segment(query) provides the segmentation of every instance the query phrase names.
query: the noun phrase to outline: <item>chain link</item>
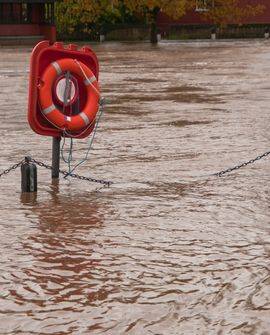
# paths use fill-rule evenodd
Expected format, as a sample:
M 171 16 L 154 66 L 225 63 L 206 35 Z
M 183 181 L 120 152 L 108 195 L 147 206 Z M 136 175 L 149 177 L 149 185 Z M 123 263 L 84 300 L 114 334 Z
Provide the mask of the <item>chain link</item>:
M 268 157 L 266 156 L 270 155 L 270 151 L 268 151 L 263 154 L 258 156 L 255 158 L 248 161 L 235 166 L 219 172 L 214 174 L 214 176 L 222 177 L 224 175 L 239 169 L 241 169 L 241 168 L 254 163 L 262 159 L 263 158 Z
M 59 170 L 59 173 L 65 176 L 69 176 L 72 178 L 74 178 L 80 180 L 92 182 L 101 184 L 108 187 L 112 184 L 112 183 L 113 182 L 100 179 L 90 178 L 92 177 L 87 177 L 72 173 L 70 173 L 67 171 L 63 170 Z M 38 161 L 32 158 L 31 158 L 28 160 L 36 164 L 41 167 L 51 170 L 53 169 L 52 166 L 51 166 L 40 161 Z
M 21 166 L 24 161 L 23 159 L 22 161 L 21 161 L 18 163 L 13 165 L 7 169 L 0 173 L 0 178 L 5 175 L 9 174 L 10 172 L 15 170 L 19 167 Z

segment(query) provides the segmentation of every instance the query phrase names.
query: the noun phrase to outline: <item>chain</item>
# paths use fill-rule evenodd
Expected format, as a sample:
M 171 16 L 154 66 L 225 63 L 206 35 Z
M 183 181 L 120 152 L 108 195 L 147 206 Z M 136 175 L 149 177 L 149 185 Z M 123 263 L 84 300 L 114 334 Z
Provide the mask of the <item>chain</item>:
M 263 154 L 258 156 L 255 158 L 235 166 L 221 171 L 217 173 L 213 174 L 214 176 L 221 177 L 236 170 L 240 169 L 246 166 L 254 163 L 270 155 L 270 151 L 268 151 Z M 35 163 L 36 164 L 41 167 L 51 170 L 54 169 L 49 165 L 42 162 L 29 157 L 26 157 L 26 158 L 16 164 L 13 165 L 7 169 L 0 173 L 0 178 L 5 175 L 9 174 L 10 172 L 15 170 L 22 165 L 22 163 L 26 161 Z M 70 173 L 67 171 L 63 170 L 59 170 L 59 173 L 65 176 L 65 177 L 69 176 L 76 179 L 86 181 L 102 184 L 103 185 L 109 187 L 113 182 L 100 179 L 97 179 L 89 177 L 82 176 L 74 173 Z
M 10 172 L 15 170 L 19 167 L 21 166 L 24 161 L 23 159 L 22 161 L 21 161 L 18 163 L 13 165 L 7 169 L 0 173 L 0 178 L 5 175 L 9 174 Z
M 77 169 L 77 167 L 84 163 L 88 158 L 90 152 L 92 148 L 97 131 L 99 124 L 101 118 L 104 112 L 104 106 L 106 102 L 105 98 L 100 98 L 99 104 L 99 108 L 98 113 L 94 120 L 95 122 L 94 128 L 89 142 L 88 147 L 85 154 L 85 157 L 83 158 L 71 168 L 70 163 L 71 163 L 71 159 L 70 162 L 68 159 L 66 162 L 63 156 L 63 149 L 65 141 L 65 136 L 66 132 L 64 132 L 64 140 L 62 148 L 62 158 L 69 166 L 69 174 L 64 177 L 65 178 L 66 178 Z M 69 156 L 71 155 L 72 157 L 72 141 L 71 143 Z
M 5 175 L 9 174 L 10 172 L 15 170 L 23 164 L 27 160 L 28 162 L 32 162 L 36 164 L 41 167 L 43 167 L 47 169 L 52 170 L 52 166 L 46 164 L 42 162 L 29 157 L 26 158 L 16 164 L 12 165 L 12 166 L 0 173 L 0 178 Z M 59 170 L 59 173 L 65 176 L 69 176 L 76 179 L 92 182 L 101 184 L 108 187 L 113 183 L 110 181 L 109 181 L 87 177 L 72 173 L 70 173 L 67 171 L 63 170 Z
M 222 176 L 231 172 L 239 169 L 246 166 L 254 163 L 269 155 L 270 155 L 270 151 L 268 151 L 263 154 L 258 156 L 257 157 L 246 162 L 240 164 L 234 167 L 230 168 L 227 169 L 214 174 L 214 176 L 222 177 Z
M 113 183 L 110 181 L 103 180 L 99 179 L 95 179 L 90 177 L 87 177 L 72 173 L 70 173 L 67 171 L 63 170 L 59 170 L 59 173 L 65 176 L 69 176 L 76 179 L 87 181 L 101 184 L 108 187 Z M 36 164 L 41 167 L 51 170 L 53 169 L 52 166 L 46 164 L 40 161 L 38 161 L 32 158 L 30 158 L 30 161 Z

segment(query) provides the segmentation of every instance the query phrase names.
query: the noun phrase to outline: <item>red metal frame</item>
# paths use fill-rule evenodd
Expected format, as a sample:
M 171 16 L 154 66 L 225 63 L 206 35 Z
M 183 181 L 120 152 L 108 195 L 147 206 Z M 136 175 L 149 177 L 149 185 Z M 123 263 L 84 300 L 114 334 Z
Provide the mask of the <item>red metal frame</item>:
M 49 64 L 63 58 L 73 58 L 83 63 L 90 68 L 98 81 L 99 71 L 99 65 L 97 57 L 90 47 L 85 46 L 80 49 L 74 44 L 70 44 L 65 48 L 62 42 L 57 42 L 52 45 L 50 45 L 49 41 L 43 41 L 38 43 L 32 51 L 30 67 L 29 88 L 28 113 L 28 122 L 33 131 L 40 135 L 57 137 L 61 137 L 62 131 L 56 128 L 45 119 L 40 109 L 38 101 L 38 86 L 42 74 Z M 90 135 L 93 129 L 94 125 L 93 126 L 80 134 L 76 134 L 76 138 L 84 138 Z

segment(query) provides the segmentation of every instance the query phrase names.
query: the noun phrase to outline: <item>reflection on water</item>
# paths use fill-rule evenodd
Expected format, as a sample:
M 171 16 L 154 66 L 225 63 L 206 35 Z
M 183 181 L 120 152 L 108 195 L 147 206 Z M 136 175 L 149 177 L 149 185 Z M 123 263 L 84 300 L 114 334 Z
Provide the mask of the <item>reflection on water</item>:
M 20 195 L 19 172 L 14 172 L 1 180 L 0 209 L 0 286 L 0 334 L 153 334 L 157 335 L 200 334 L 270 334 L 269 215 L 269 172 L 267 159 L 222 179 L 204 176 L 250 158 L 269 149 L 269 84 L 267 74 L 270 69 L 269 44 L 263 41 L 236 42 L 161 44 L 156 48 L 146 44 L 104 44 L 95 46 L 101 62 L 101 81 L 104 95 L 111 100 L 89 162 L 80 168 L 79 173 L 116 181 L 112 188 L 98 190 L 95 185 L 73 180 L 62 180 L 50 184 L 50 172 L 38 169 L 39 190 L 36 195 Z M 0 75 L 1 152 L 0 163 L 1 169 L 29 154 L 38 159 L 50 161 L 51 140 L 33 134 L 25 122 L 29 49 L 1 49 Z M 76 141 L 74 156 L 79 159 L 88 145 L 83 141 Z

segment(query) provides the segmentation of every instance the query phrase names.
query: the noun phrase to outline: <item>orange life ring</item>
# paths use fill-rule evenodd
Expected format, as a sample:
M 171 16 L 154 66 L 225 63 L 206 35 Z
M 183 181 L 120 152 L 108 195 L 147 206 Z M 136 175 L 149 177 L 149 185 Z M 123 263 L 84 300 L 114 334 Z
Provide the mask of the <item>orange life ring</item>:
M 83 63 L 70 58 L 63 58 L 65 59 L 57 60 L 49 65 L 44 72 L 41 78 L 41 83 L 39 89 L 39 100 L 42 112 L 46 118 L 54 125 L 63 130 L 67 130 L 71 132 L 75 132 L 84 129 L 91 124 L 94 120 L 98 111 L 100 95 L 99 90 L 99 86 L 96 78 L 90 69 Z M 56 79 L 63 73 L 68 71 L 72 74 L 76 74 L 83 82 L 85 86 L 87 94 L 87 99 L 83 110 L 79 114 L 72 116 L 68 116 L 58 110 L 54 103 L 53 98 L 52 88 Z

